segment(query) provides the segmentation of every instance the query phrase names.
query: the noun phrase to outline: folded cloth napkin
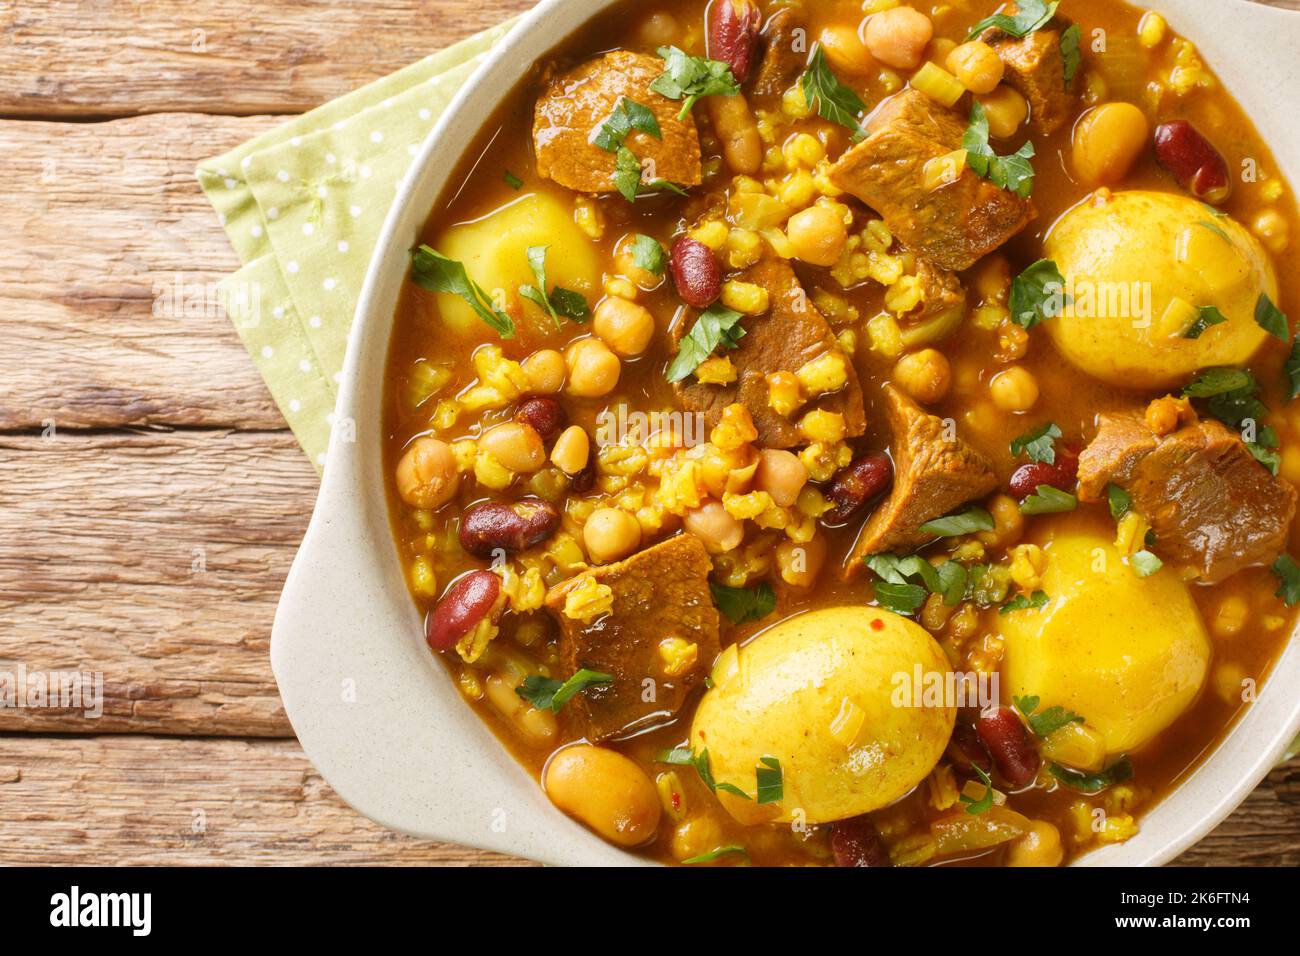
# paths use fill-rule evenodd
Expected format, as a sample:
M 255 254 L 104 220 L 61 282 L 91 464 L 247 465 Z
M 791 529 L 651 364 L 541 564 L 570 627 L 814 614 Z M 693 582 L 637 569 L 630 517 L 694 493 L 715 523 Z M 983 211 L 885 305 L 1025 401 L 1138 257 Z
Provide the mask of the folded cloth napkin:
M 513 20 L 467 39 L 299 117 L 201 165 L 195 173 L 244 266 L 219 284 L 219 297 L 286 420 L 318 471 L 323 467 L 348 334 L 372 251 L 397 189 L 418 149 L 463 83 L 469 78 L 487 51 L 510 30 Z

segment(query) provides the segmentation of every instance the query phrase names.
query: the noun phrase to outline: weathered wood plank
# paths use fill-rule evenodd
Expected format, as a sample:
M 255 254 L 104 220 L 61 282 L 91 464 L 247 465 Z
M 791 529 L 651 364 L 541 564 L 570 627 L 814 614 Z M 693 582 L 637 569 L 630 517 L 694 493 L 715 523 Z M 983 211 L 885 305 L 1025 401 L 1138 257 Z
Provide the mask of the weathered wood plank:
M 290 434 L 207 431 L 108 435 L 0 436 L 0 669 L 22 664 L 30 671 L 98 671 L 104 675 L 104 716 L 88 719 L 80 710 L 0 709 L 0 731 L 138 732 L 246 736 L 292 736 L 269 666 L 269 631 L 283 581 L 310 517 L 318 478 Z
M 0 737 L 0 814 L 5 839 L 0 840 L 0 864 L 109 865 L 291 865 L 366 864 L 445 865 L 508 864 L 517 861 L 492 853 L 417 840 L 384 829 L 349 809 L 318 775 L 295 741 L 204 740 L 106 736 L 83 738 Z
M 1173 865 L 1184 866 L 1300 866 L 1300 757 L 1275 769 L 1233 814 L 1201 842 L 1178 858 Z
M 361 3 L 338 3 L 333 0 L 280 0 L 271 4 L 248 0 L 149 0 L 23 0 L 0 4 L 0 29 L 6 41 L 0 45 L 0 115 L 51 117 L 105 117 L 152 112 L 189 111 L 236 115 L 303 112 L 533 6 L 533 0 L 371 0 Z
M 215 302 L 200 315 L 154 315 L 155 298 L 179 278 L 189 290 L 213 284 L 240 265 L 193 175 L 195 165 L 281 122 L 277 117 L 231 118 L 165 114 L 94 124 L 0 121 L 0 223 L 0 429 L 31 428 L 51 421 L 58 427 L 108 427 L 150 423 L 267 428 L 285 427 L 282 418 L 223 310 Z

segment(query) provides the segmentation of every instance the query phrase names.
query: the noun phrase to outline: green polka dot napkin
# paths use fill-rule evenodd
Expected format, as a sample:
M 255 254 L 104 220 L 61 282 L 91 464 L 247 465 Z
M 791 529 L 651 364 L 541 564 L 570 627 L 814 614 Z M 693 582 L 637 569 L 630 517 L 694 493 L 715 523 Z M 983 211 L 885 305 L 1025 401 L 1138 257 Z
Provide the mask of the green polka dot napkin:
M 418 149 L 452 99 L 491 46 L 509 31 L 512 21 L 465 40 L 337 100 L 324 105 L 197 167 L 198 181 L 217 213 L 243 266 L 219 284 L 219 297 L 293 432 L 319 472 L 324 462 L 349 329 L 371 254 L 396 191 Z

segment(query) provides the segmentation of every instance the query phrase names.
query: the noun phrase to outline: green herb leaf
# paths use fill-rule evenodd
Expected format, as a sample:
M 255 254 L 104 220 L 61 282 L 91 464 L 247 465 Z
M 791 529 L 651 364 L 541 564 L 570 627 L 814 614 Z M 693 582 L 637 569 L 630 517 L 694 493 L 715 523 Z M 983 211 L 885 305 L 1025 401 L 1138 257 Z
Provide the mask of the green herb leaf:
M 682 860 L 683 865 L 691 865 L 714 861 L 725 855 L 737 853 L 748 857 L 748 852 L 744 846 L 735 844 L 719 847 L 709 852 Z
M 665 374 L 670 384 L 685 379 L 720 346 L 730 349 L 735 349 L 746 332 L 739 324 L 743 314 L 714 303 L 698 317 L 688 334 L 681 339 L 678 352 Z
M 771 585 L 763 581 L 754 589 L 729 587 L 710 581 L 709 585 L 716 606 L 732 623 L 737 624 L 764 618 L 775 609 L 776 597 Z
M 1032 461 L 1055 464 L 1054 440 L 1062 437 L 1062 432 L 1054 422 L 1048 422 L 1042 426 L 1015 439 L 1010 444 L 1010 451 L 1013 456 L 1027 455 Z
M 1107 492 L 1109 509 L 1113 519 L 1117 522 L 1123 518 L 1131 508 L 1132 504 L 1131 496 L 1123 489 L 1113 483 L 1107 485 Z
M 886 609 L 905 616 L 909 616 L 914 613 L 924 604 L 929 592 L 924 586 L 908 584 L 897 584 L 881 581 L 874 584 L 875 598 L 880 605 Z
M 634 263 L 637 267 L 656 276 L 662 276 L 666 268 L 667 260 L 667 253 L 663 246 L 655 238 L 642 234 L 638 234 L 633 238 L 631 250 Z
M 994 790 L 991 779 L 987 773 L 977 765 L 971 764 L 972 768 L 979 776 L 986 786 L 986 791 L 980 799 L 976 800 L 963 793 L 959 795 L 960 801 L 967 804 L 964 811 L 970 814 L 980 814 L 991 808 L 994 803 Z
M 1049 596 L 1043 590 L 1035 590 L 1030 595 L 1020 594 L 1002 606 L 999 610 L 999 614 L 1003 615 L 1015 611 L 1030 609 L 1040 610 L 1050 602 Z
M 671 100 L 686 100 L 678 118 L 684 120 L 699 97 L 714 95 L 737 95 L 740 91 L 740 87 L 727 64 L 702 57 L 693 56 L 675 47 L 660 47 L 657 54 L 664 60 L 665 72 L 651 84 L 651 89 Z
M 515 334 L 515 326 L 511 317 L 493 307 L 491 299 L 483 289 L 469 277 L 463 263 L 448 258 L 427 245 L 422 245 L 412 251 L 412 280 L 421 287 L 434 292 L 457 295 L 467 302 L 483 322 L 495 330 L 502 339 L 512 339 Z
M 965 595 L 969 576 L 966 567 L 954 560 L 949 560 L 937 566 L 936 571 L 939 581 L 939 588 L 936 593 L 941 594 L 944 605 L 951 607 L 955 607 L 962 601 Z
M 759 765 L 756 769 L 757 791 L 756 801 L 758 805 L 773 803 L 779 803 L 783 797 L 783 774 L 779 759 L 769 756 L 762 756 L 759 761 Z
M 1086 794 L 1094 794 L 1132 778 L 1133 770 L 1130 760 L 1123 755 L 1118 761 L 1101 771 L 1094 773 L 1086 773 L 1068 768 L 1054 762 L 1049 765 L 1049 772 L 1068 788 Z
M 1044 0 L 1019 0 L 1015 15 L 1001 14 L 994 14 L 978 22 L 966 37 L 968 41 L 975 38 L 990 28 L 996 28 L 1017 38 L 1021 38 L 1044 27 L 1054 16 L 1058 6 L 1058 2 L 1045 3 Z
M 504 180 L 512 189 L 517 190 L 521 188 L 524 184 L 522 180 L 510 171 L 506 170 L 504 174 Z
M 737 786 L 726 782 L 717 782 L 715 790 L 726 792 L 745 800 L 753 799 L 743 790 Z
M 1037 486 L 1035 493 L 1025 498 L 1020 504 L 1019 509 L 1022 514 L 1029 515 L 1036 515 L 1071 512 L 1078 507 L 1078 500 L 1076 496 L 1049 485 L 1044 484 Z
M 617 190 L 629 202 L 634 202 L 640 193 L 642 170 L 640 159 L 628 147 L 619 147 L 616 153 L 616 164 L 613 176 L 613 182 Z
M 923 604 L 928 593 L 940 594 L 946 606 L 955 606 L 963 600 L 967 588 L 968 574 L 966 568 L 958 562 L 950 560 L 936 566 L 916 555 L 902 557 L 887 553 L 869 556 L 864 563 L 881 581 L 876 587 L 876 597 L 881 604 L 896 613 L 911 614 Z M 921 586 L 908 579 L 920 578 Z
M 1129 558 L 1129 562 L 1140 578 L 1148 577 L 1160 570 L 1163 566 L 1163 562 L 1151 551 L 1144 549 L 1135 553 Z
M 990 531 L 994 529 L 994 522 L 988 511 L 978 506 L 973 506 L 963 512 L 931 520 L 920 526 L 919 531 L 938 537 L 952 537 L 982 531 Z
M 1278 556 L 1271 567 L 1271 571 L 1280 583 L 1279 589 L 1275 592 L 1275 596 L 1280 597 L 1288 607 L 1300 602 L 1300 566 L 1289 555 L 1284 553 Z
M 980 607 L 987 608 L 998 605 L 1005 599 L 1010 586 L 1010 568 L 1006 565 L 974 564 L 969 569 L 968 582 L 965 598 L 974 602 Z
M 1081 63 L 1081 52 L 1080 48 L 1081 34 L 1081 27 L 1077 24 L 1072 24 L 1061 34 L 1060 47 L 1064 62 L 1064 83 L 1067 88 L 1071 85 Z
M 1270 334 L 1284 342 L 1290 340 L 1290 330 L 1287 318 L 1270 299 L 1266 293 L 1261 293 L 1257 302 L 1255 313 L 1255 319 L 1258 325 Z
M 1226 394 L 1246 388 L 1250 388 L 1254 383 L 1253 377 L 1245 370 L 1233 368 L 1213 368 L 1204 372 L 1183 389 L 1183 396 L 1197 398 L 1204 398 Z
M 1032 731 L 1041 738 L 1046 738 L 1052 733 L 1071 723 L 1084 723 L 1084 718 L 1058 705 L 1051 706 L 1040 713 L 1035 713 L 1041 699 L 1037 696 L 1027 696 L 1025 697 L 1013 697 L 1013 702 L 1025 717 Z
M 1029 160 L 1035 156 L 1034 145 L 1028 141 L 1010 156 L 998 156 L 989 142 L 989 125 L 984 107 L 977 100 L 972 103 L 969 125 L 963 137 L 962 145 L 967 154 L 967 165 L 978 175 L 987 179 L 995 185 L 1014 193 L 1023 199 L 1029 197 L 1033 190 L 1034 169 Z
M 1066 282 L 1054 260 L 1042 259 L 1029 266 L 1012 280 L 1009 302 L 1012 319 L 1027 331 L 1043 321 L 1060 315 L 1070 303 L 1070 297 L 1064 293 Z
M 651 108 L 623 96 L 613 112 L 596 131 L 591 142 L 601 149 L 610 152 L 615 152 L 624 145 L 626 138 L 635 129 L 662 141 L 662 131 Z
M 1294 401 L 1300 394 L 1300 336 L 1293 343 L 1288 357 L 1285 362 L 1284 369 L 1287 381 L 1287 387 L 1286 392 L 1288 401 Z
M 1281 455 L 1277 450 L 1279 446 L 1279 440 L 1273 429 L 1267 425 L 1257 428 L 1255 440 L 1245 442 L 1247 448 L 1254 458 L 1270 471 L 1275 477 L 1278 473 L 1281 462 Z
M 656 757 L 656 762 L 674 765 L 694 765 L 694 756 L 692 752 L 689 748 L 674 748 L 670 750 L 660 752 Z
M 866 105 L 856 92 L 840 82 L 828 65 L 820 42 L 815 48 L 808 67 L 801 80 L 806 105 L 811 107 L 816 103 L 818 112 L 821 117 L 853 131 L 852 142 L 859 142 L 867 136 L 857 117 L 866 111 Z
M 538 286 L 526 285 L 520 286 L 518 290 L 520 295 L 532 301 L 549 314 L 556 324 L 557 329 L 562 325 L 561 318 L 567 318 L 579 322 L 587 321 L 591 313 L 586 298 L 579 293 L 557 287 L 548 295 L 544 292 L 547 282 L 545 269 L 548 246 L 532 246 L 527 249 L 527 257 Z
M 549 709 L 557 713 L 575 695 L 590 687 L 612 683 L 615 678 L 610 674 L 593 671 L 584 668 L 579 670 L 563 682 L 538 675 L 529 675 L 520 687 L 516 688 L 516 694 L 539 710 Z
M 1198 317 L 1183 333 L 1183 339 L 1198 339 L 1209 327 L 1226 322 L 1226 318 L 1216 306 L 1202 306 L 1197 309 Z

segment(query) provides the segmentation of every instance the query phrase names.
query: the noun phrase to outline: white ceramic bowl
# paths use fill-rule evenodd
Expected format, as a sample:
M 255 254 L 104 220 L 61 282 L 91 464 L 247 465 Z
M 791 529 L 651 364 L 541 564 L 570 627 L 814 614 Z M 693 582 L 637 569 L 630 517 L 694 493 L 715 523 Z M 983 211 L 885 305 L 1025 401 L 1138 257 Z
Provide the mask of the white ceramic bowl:
M 420 837 L 490 849 L 553 864 L 626 865 L 645 862 L 610 846 L 558 811 L 473 712 L 423 642 L 420 618 L 408 594 L 388 523 L 381 459 L 380 398 L 395 306 L 408 270 L 408 251 L 481 121 L 515 85 L 524 69 L 615 0 L 543 0 L 497 47 L 454 101 L 415 161 L 386 222 L 363 289 L 350 341 L 336 417 L 356 422 L 355 441 L 345 443 L 336 427 L 313 520 L 288 578 L 274 623 L 271 651 L 273 669 L 291 722 L 308 756 L 335 790 L 355 809 L 382 824 Z M 1258 699 L 1213 753 L 1167 799 L 1145 815 L 1137 837 L 1083 857 L 1082 865 L 1154 865 L 1170 860 L 1204 836 L 1253 790 L 1300 728 L 1300 641 L 1293 641 L 1273 669 Z M 1234 0 L 1161 0 L 1160 10 L 1174 29 L 1191 39 L 1253 118 L 1292 183 L 1300 183 L 1300 127 L 1291 106 L 1300 89 L 1300 15 Z M 1078 14 L 1087 0 L 1068 0 L 1066 12 Z

